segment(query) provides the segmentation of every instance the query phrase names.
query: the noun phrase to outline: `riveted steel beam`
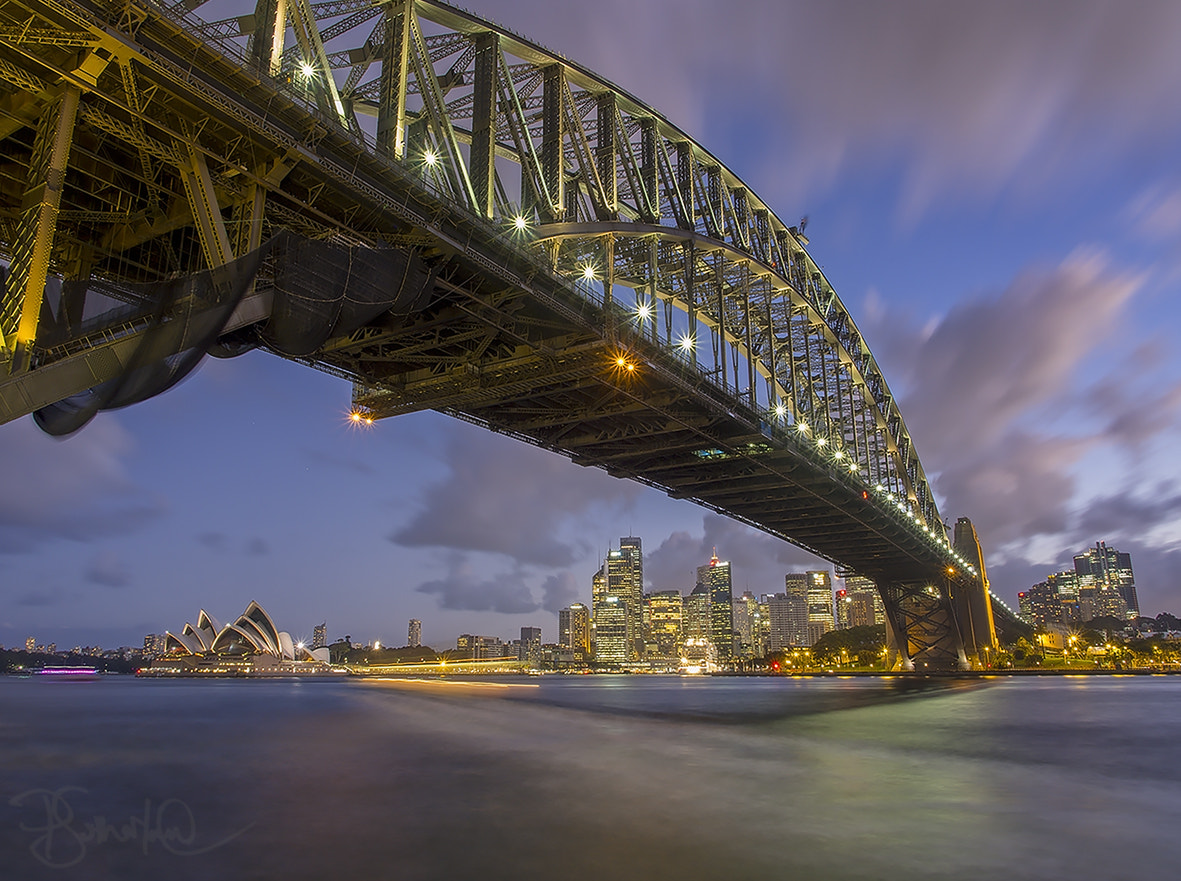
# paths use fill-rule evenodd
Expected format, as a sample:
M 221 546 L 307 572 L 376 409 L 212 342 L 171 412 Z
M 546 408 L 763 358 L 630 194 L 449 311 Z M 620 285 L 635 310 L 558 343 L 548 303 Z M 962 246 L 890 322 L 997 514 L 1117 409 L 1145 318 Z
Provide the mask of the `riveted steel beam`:
M 43 113 L 36 135 L 29 165 L 28 186 L 22 199 L 9 276 L 0 313 L 0 331 L 10 374 L 28 370 L 31 348 L 35 340 L 54 242 L 59 211 L 80 96 L 79 88 L 67 86 L 55 104 Z

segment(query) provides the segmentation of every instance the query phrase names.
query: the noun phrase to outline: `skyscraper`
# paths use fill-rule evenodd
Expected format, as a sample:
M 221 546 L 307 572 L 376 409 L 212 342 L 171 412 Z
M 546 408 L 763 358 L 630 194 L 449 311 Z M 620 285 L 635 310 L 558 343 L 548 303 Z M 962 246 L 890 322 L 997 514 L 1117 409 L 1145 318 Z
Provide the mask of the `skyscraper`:
M 782 601 L 778 602 L 778 609 L 770 609 L 773 629 L 778 615 L 780 634 L 774 641 L 778 642 L 787 641 L 775 648 L 781 648 L 792 646 L 806 646 L 811 644 L 808 638 L 808 573 L 786 573 L 785 578 L 785 590 Z
M 885 613 L 880 594 L 872 580 L 848 571 L 838 573 L 844 582 L 846 593 L 846 610 L 848 618 L 846 626 L 850 627 L 885 624 Z
M 717 651 L 719 663 L 724 664 L 732 659 L 734 654 L 733 637 L 733 602 L 730 563 L 719 560 L 715 551 L 709 563 L 697 568 L 697 585 L 705 587 L 708 597 L 707 635 Z
M 657 591 L 646 597 L 647 619 L 648 634 L 646 640 L 657 658 L 670 660 L 678 658 L 683 637 L 684 599 L 678 590 Z
M 626 662 L 643 659 L 644 647 L 642 573 L 642 554 L 640 538 L 630 537 L 621 539 L 622 547 L 618 550 L 610 550 L 599 573 L 594 578 L 592 586 L 592 613 L 596 656 L 601 659 L 597 645 L 599 638 L 600 616 L 605 614 L 613 623 L 621 611 L 626 631 L 624 638 L 627 651 Z M 607 600 L 613 600 L 608 609 Z
M 1038 628 L 1044 628 L 1049 624 L 1062 623 L 1062 605 L 1057 589 L 1048 582 L 1041 582 L 1018 594 L 1020 615 L 1028 623 Z
M 633 659 L 642 659 L 645 654 L 645 633 L 643 625 L 644 604 L 643 599 L 644 589 L 642 539 L 634 536 L 620 537 L 620 553 L 627 562 L 621 573 L 620 595 L 625 596 L 628 603 L 630 634 L 630 646 Z
M 322 622 L 321 624 L 314 626 L 313 630 L 312 649 L 325 647 L 327 645 L 326 636 L 326 622 Z
M 573 603 L 568 607 L 559 611 L 559 644 L 571 652 L 574 661 L 579 663 L 589 660 L 591 651 L 590 628 L 590 609 L 581 603 Z
M 421 646 L 421 621 L 418 619 L 409 619 L 408 630 L 408 647 L 417 647 Z
M 832 576 L 828 570 L 809 570 L 807 574 L 808 630 L 808 640 L 805 644 L 809 646 L 813 645 L 826 633 L 834 629 Z
M 699 583 L 684 601 L 683 635 L 685 639 L 709 639 L 709 619 L 710 605 L 709 590 L 707 585 Z
M 1124 617 L 1130 619 L 1140 616 L 1139 608 L 1130 555 L 1109 547 L 1101 540 L 1092 548 L 1074 557 L 1074 564 L 1079 586 L 1080 615 L 1084 621 L 1102 615 L 1114 615 L 1119 617 L 1119 605 L 1116 596 L 1124 603 Z
M 599 663 L 624 664 L 630 661 L 626 604 L 619 596 L 607 595 L 594 609 L 595 658 Z
M 733 600 L 734 648 L 736 655 L 746 658 L 761 657 L 763 653 L 759 648 L 760 644 L 760 620 L 759 603 L 751 591 L 745 591 L 741 596 Z
M 536 627 L 521 627 L 519 659 L 524 662 L 532 669 L 539 669 L 541 659 L 541 629 Z

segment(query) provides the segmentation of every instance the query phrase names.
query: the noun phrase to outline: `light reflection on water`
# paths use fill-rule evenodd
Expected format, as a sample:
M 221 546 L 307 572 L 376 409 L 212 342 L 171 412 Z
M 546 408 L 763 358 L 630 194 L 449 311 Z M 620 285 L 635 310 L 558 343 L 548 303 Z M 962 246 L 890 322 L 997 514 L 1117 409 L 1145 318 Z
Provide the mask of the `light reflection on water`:
M 1174 831 L 1181 819 L 1181 678 L 1134 678 L 946 680 L 678 678 L 585 676 L 503 681 L 528 687 L 437 686 L 391 682 L 135 681 L 111 677 L 91 684 L 0 680 L 0 854 L 18 878 L 338 878 L 376 871 L 385 879 L 430 879 L 478 872 L 489 878 L 752 878 L 1091 879 L 1172 877 L 1181 853 Z M 79 787 L 60 798 L 74 814 L 52 843 L 83 857 L 60 869 L 33 853 L 47 817 L 34 796 L 9 804 L 21 792 Z M 148 824 L 173 830 L 172 849 L 147 834 L 94 842 L 96 817 L 124 826 L 147 809 Z M 167 799 L 181 800 L 192 816 L 187 843 L 176 844 L 183 817 Z

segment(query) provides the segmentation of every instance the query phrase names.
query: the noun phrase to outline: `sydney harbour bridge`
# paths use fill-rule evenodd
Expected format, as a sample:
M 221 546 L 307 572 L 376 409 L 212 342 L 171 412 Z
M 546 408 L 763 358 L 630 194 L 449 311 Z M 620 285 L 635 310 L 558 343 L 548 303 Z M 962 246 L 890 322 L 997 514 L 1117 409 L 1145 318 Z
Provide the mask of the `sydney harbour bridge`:
M 805 248 L 809 242 L 709 151 L 651 107 L 575 62 L 460 9 L 432 0 L 262 0 L 228 18 L 225 0 L 0 0 L 0 250 L 8 263 L 0 312 L 0 422 L 31 414 L 52 435 L 76 431 L 100 409 L 124 406 L 165 390 L 209 354 L 226 358 L 257 347 L 352 381 L 354 419 L 366 421 L 433 408 L 719 511 L 873 580 L 882 596 L 899 668 L 953 669 L 986 664 L 996 639 L 983 559 L 970 522 L 963 518 L 949 537 L 894 396 L 850 314 Z

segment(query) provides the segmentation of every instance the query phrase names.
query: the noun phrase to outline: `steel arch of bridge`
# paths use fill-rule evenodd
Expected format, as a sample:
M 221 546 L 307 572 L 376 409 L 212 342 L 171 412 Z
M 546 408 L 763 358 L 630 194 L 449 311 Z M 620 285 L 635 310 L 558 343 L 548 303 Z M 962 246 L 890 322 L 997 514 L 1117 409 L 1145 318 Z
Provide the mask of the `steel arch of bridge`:
M 906 656 L 963 663 L 953 594 L 980 584 L 972 563 L 952 547 L 896 401 L 851 316 L 805 247 L 802 231 L 786 224 L 733 172 L 663 116 L 582 66 L 459 9 L 429 0 L 260 0 L 251 14 L 210 22 L 196 17 L 201 0 L 169 4 L 96 0 L 0 0 L 0 137 L 19 158 L 4 184 L 3 245 L 11 265 L 0 321 L 9 375 L 4 419 L 93 384 L 126 363 L 136 328 L 104 329 L 104 336 L 44 344 L 46 278 L 95 278 L 113 286 L 215 267 L 252 251 L 279 229 L 357 246 L 399 246 L 448 257 L 438 287 L 460 299 L 408 326 L 375 324 L 330 342 L 306 361 L 354 380 L 356 401 L 375 417 L 431 407 L 445 410 L 708 505 L 878 579 L 895 633 L 907 635 Z M 793 520 L 789 531 L 766 513 L 784 480 L 831 509 L 889 545 L 901 569 L 879 552 L 835 551 Z M 709 478 L 668 469 L 621 444 L 663 433 L 686 444 Z M 580 448 L 557 408 L 581 414 L 580 428 L 612 418 L 614 427 Z M 269 305 L 261 295 L 242 305 L 230 328 L 264 319 Z M 603 353 L 652 380 L 602 376 Z M 537 388 L 560 374 L 568 386 L 541 396 Z M 549 310 L 541 316 L 520 305 L 522 291 Z M 742 424 L 742 432 L 717 427 L 725 417 Z M 495 371 L 475 362 L 496 357 Z

